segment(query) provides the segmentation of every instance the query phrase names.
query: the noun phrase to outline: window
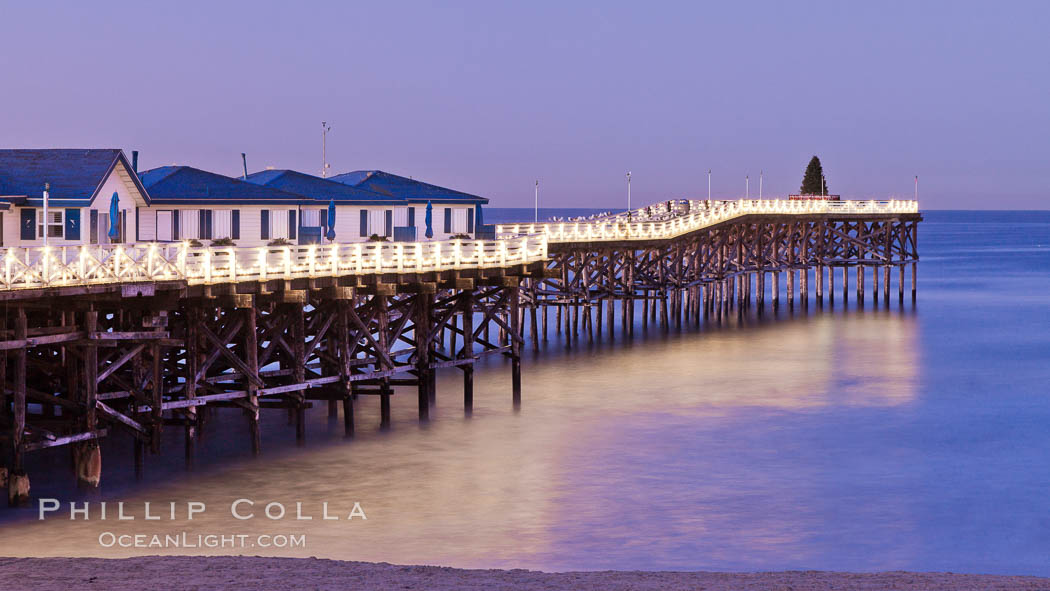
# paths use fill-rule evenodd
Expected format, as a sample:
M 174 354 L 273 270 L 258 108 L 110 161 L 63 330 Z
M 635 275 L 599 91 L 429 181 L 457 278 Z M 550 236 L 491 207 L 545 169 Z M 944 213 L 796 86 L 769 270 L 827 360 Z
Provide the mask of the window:
M 279 238 L 289 239 L 289 210 L 272 210 L 269 215 L 270 221 L 270 239 L 281 239 Z
M 63 238 L 64 221 L 63 214 L 63 210 L 59 210 L 49 209 L 47 213 L 47 221 L 46 226 L 48 238 Z M 43 238 L 45 228 L 43 211 L 41 208 L 40 213 L 37 217 L 38 221 L 37 226 L 37 238 Z
M 179 222 L 179 238 L 185 240 L 191 240 L 200 238 L 199 228 L 200 216 L 199 210 L 179 210 L 178 213 L 180 217 Z
M 385 235 L 386 219 L 385 210 L 378 209 L 378 210 L 369 210 L 369 229 L 370 235 L 372 234 Z
M 452 231 L 457 234 L 467 232 L 467 209 L 463 208 L 456 208 L 453 210 Z
M 232 210 L 214 210 L 212 214 L 212 239 L 233 238 Z
M 302 216 L 302 227 L 317 227 L 321 226 L 320 215 L 320 211 L 313 209 L 304 209 L 301 214 Z
M 173 240 L 173 232 L 172 211 L 157 211 L 156 216 L 156 237 L 157 241 L 166 242 Z

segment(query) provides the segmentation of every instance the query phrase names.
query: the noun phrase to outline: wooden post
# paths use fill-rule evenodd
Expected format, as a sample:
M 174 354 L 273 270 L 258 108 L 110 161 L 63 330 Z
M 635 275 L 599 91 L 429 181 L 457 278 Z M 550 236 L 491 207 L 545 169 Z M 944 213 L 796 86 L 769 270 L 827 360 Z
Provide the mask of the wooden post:
M 756 289 L 757 293 L 756 304 L 759 309 L 764 308 L 765 296 L 765 282 L 766 274 L 764 270 L 760 270 L 757 275 L 756 281 L 757 281 Z
M 533 291 L 533 300 L 530 309 L 530 329 L 532 337 L 533 349 L 535 351 L 539 351 L 540 345 L 540 338 L 538 326 L 537 303 L 535 299 L 535 291 Z
M 794 277 L 795 273 L 793 269 L 789 269 L 787 272 L 786 291 L 787 289 L 787 299 L 789 307 L 793 307 L 794 299 Z
M 13 384 L 11 446 L 12 457 L 8 477 L 8 501 L 11 506 L 22 505 L 29 502 L 29 479 L 25 472 L 23 448 L 26 422 L 26 402 L 27 350 L 25 344 L 13 350 Z M 27 321 L 25 310 L 20 307 L 16 309 L 14 340 L 24 341 L 27 337 Z
M 815 267 L 816 299 L 819 305 L 823 303 L 824 269 L 823 265 L 819 264 Z
M 8 374 L 8 350 L 0 351 L 0 423 L 6 423 L 8 412 L 9 400 L 7 392 Z M 6 333 L 8 327 L 7 318 L 7 310 L 0 310 L 0 331 Z
M 650 294 L 648 289 L 643 291 L 643 307 L 642 322 L 643 331 L 647 330 L 649 321 L 650 301 Z
M 152 384 L 150 405 L 151 411 L 150 439 L 151 447 L 151 453 L 156 454 L 160 452 L 161 437 L 163 426 L 163 377 L 162 350 L 159 345 L 155 344 L 151 346 L 152 368 Z
M 380 370 L 393 369 L 385 364 L 381 359 L 379 353 L 389 354 L 389 347 L 387 333 L 389 314 L 387 295 L 378 294 L 373 297 L 378 328 L 378 337 L 376 341 L 381 351 L 377 351 L 377 360 L 376 365 Z M 389 377 L 382 377 L 380 383 L 381 428 L 389 428 L 391 424 L 391 402 L 390 397 L 392 393 Z
M 882 269 L 883 273 L 883 299 L 885 304 L 889 304 L 889 298 L 891 278 L 891 265 L 884 265 Z
M 256 311 L 257 305 L 255 298 L 251 296 L 251 305 L 242 311 L 245 317 L 242 342 L 244 347 L 245 361 L 253 377 L 258 378 L 259 373 Z M 252 454 L 259 455 L 261 448 L 261 435 L 259 421 L 258 387 L 252 379 L 246 378 L 246 388 L 248 393 L 246 413 L 249 421 L 249 431 Z
M 542 339 L 544 342 L 548 342 L 548 326 L 549 322 L 548 315 L 548 305 L 542 305 Z
M 772 289 L 772 300 L 774 309 L 779 307 L 780 278 L 780 272 L 775 270 L 772 274 L 773 278 Z
M 858 305 L 864 305 L 864 266 L 859 263 L 856 267 L 857 277 L 856 279 L 857 287 L 856 286 Z
M 83 371 L 84 383 L 83 390 L 84 416 L 82 425 L 84 432 L 93 432 L 97 427 L 98 348 L 93 339 L 98 331 L 98 311 L 89 310 L 84 313 L 84 329 L 89 338 L 83 348 Z M 76 445 L 74 449 L 74 460 L 76 467 L 77 483 L 78 487 L 92 489 L 100 485 L 101 463 L 100 453 L 97 442 L 91 441 Z
M 197 375 L 200 359 L 199 347 L 200 341 L 198 328 L 203 319 L 202 311 L 196 303 L 187 303 L 184 314 L 185 326 L 185 364 L 184 397 L 188 402 L 196 398 Z M 187 406 L 183 412 L 183 417 L 185 421 L 184 430 L 184 454 L 187 469 L 192 469 L 194 462 L 196 435 L 196 421 L 197 415 L 196 406 Z
M 521 370 L 520 341 L 516 338 L 512 337 L 510 341 L 512 366 L 512 380 L 513 402 L 516 409 L 521 404 Z M 511 287 L 505 288 L 510 290 L 510 295 L 509 302 L 512 331 L 516 337 L 519 320 L 519 287 L 516 285 Z
M 911 262 L 911 296 L 913 303 L 916 299 L 917 295 L 917 262 Z
M 829 303 L 833 305 L 834 303 L 834 298 L 835 290 L 834 267 L 827 267 L 828 275 L 828 289 Z
M 849 288 L 849 267 L 844 265 L 842 268 L 842 286 L 843 302 L 848 304 Z
M 305 316 L 304 303 L 298 302 L 286 305 L 286 309 L 292 316 L 291 329 L 291 346 L 293 351 L 292 372 L 292 379 L 295 384 L 304 384 L 306 380 L 305 375 L 306 357 L 305 353 L 306 341 Z M 305 390 L 297 390 L 291 397 L 295 404 L 295 428 L 297 444 L 303 445 L 305 438 Z
M 876 265 L 877 266 L 872 266 L 873 302 L 875 304 L 877 304 L 879 300 L 880 267 Z
M 900 303 L 904 301 L 904 296 L 905 274 L 904 265 L 900 264 L 898 267 L 898 277 L 899 299 Z
M 467 290 L 461 295 L 461 308 L 463 312 L 463 349 L 459 357 L 463 359 L 473 359 L 474 355 L 473 322 L 473 291 Z M 464 409 L 468 415 L 472 413 L 474 392 L 473 387 L 474 373 L 473 360 L 470 364 L 462 366 L 464 382 Z M 515 310 L 514 318 L 518 318 Z M 512 337 L 512 342 L 518 341 Z

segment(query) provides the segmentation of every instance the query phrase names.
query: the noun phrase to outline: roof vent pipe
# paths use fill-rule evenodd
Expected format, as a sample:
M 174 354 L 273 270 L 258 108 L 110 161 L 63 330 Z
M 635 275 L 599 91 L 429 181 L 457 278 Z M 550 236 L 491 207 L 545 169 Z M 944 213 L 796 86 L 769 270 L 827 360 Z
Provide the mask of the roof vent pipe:
M 137 150 L 132 150 L 132 165 L 133 171 L 136 175 L 138 172 L 138 154 L 139 154 Z
M 246 154 L 242 152 L 241 157 L 242 155 L 243 176 L 243 180 L 247 180 L 247 175 Z

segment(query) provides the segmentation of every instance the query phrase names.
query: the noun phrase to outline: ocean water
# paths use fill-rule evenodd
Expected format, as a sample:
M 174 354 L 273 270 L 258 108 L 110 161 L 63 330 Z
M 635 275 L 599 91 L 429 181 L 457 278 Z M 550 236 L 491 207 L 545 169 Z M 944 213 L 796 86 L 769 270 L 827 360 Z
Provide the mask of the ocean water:
M 522 408 L 512 408 L 509 365 L 495 359 L 478 367 L 473 416 L 462 413 L 461 379 L 454 369 L 439 375 L 438 404 L 428 425 L 416 421 L 415 394 L 410 388 L 393 398 L 393 429 L 379 431 L 378 400 L 358 400 L 358 437 L 344 441 L 340 423 L 316 407 L 308 416 L 308 443 L 298 448 L 281 411 L 263 412 L 263 456 L 250 458 L 246 424 L 237 411 L 219 410 L 206 427 L 194 471 L 183 469 L 180 435 L 170 428 L 164 457 L 147 457 L 146 479 L 133 482 L 128 441 L 116 436 L 104 444 L 104 488 L 96 494 L 73 493 L 67 450 L 29 456 L 35 495 L 93 503 L 92 519 L 70 521 L 67 507 L 40 522 L 35 509 L 0 511 L 3 554 L 118 557 L 137 554 L 202 553 L 302 556 L 470 567 L 518 567 L 546 569 L 821 570 L 915 570 L 1050 575 L 1050 225 L 1050 212 L 933 212 L 920 224 L 919 300 L 897 304 L 895 279 L 889 306 L 837 301 L 698 329 L 637 331 L 632 340 L 566 346 L 555 333 L 538 354 L 525 349 Z M 190 534 L 306 535 L 306 548 L 122 548 L 99 545 L 102 534 Z M 99 520 L 99 501 L 125 501 L 134 521 Z M 255 501 L 253 519 L 234 519 L 229 506 L 241 497 Z M 531 212 L 490 209 L 486 223 L 531 218 Z M 323 503 L 344 518 L 358 502 L 368 519 L 322 520 Z M 273 500 L 288 508 L 285 519 L 269 520 L 261 508 Z M 161 506 L 162 520 L 144 521 L 143 502 Z M 204 502 L 208 510 L 187 520 L 185 502 Z M 313 520 L 294 519 L 296 501 Z M 176 502 L 176 519 L 167 519 L 170 502 Z M 542 216 L 588 213 L 541 211 Z

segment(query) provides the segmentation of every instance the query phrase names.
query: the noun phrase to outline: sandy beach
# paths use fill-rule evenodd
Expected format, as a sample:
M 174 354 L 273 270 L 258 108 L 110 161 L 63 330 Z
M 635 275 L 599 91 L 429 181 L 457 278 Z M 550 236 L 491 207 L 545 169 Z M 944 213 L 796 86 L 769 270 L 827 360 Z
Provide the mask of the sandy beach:
M 551 573 L 523 570 L 471 570 L 432 566 L 404 566 L 387 564 L 292 558 L 154 556 L 122 559 L 68 558 L 0 558 L 0 588 L 16 590 L 45 590 L 87 587 L 114 591 L 149 588 L 163 581 L 164 588 L 197 590 L 243 588 L 348 589 L 363 590 L 412 589 L 444 590 L 459 589 L 515 590 L 685 590 L 704 589 L 709 591 L 787 589 L 798 591 L 833 589 L 839 591 L 892 589 L 938 591 L 1050 589 L 1050 579 L 1037 577 L 911 572 L 859 573 L 804 571 L 749 573 L 608 571 Z

